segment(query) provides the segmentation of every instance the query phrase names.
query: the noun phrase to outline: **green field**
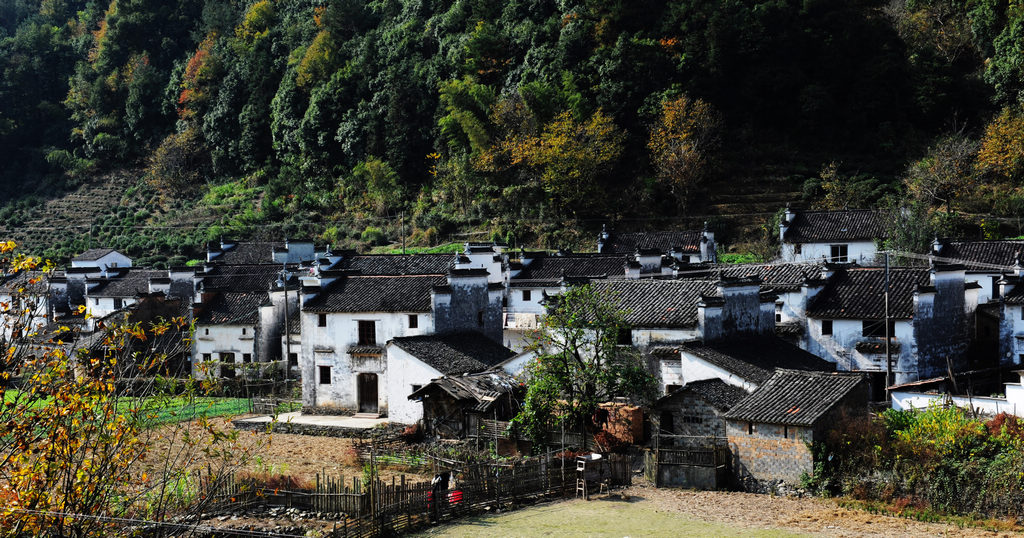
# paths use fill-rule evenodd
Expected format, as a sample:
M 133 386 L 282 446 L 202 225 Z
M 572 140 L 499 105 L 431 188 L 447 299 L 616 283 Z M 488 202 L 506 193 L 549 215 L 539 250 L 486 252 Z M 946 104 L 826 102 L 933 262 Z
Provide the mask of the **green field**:
M 117 404 L 126 414 L 132 409 L 138 409 L 150 417 L 150 426 L 156 426 L 171 423 L 185 421 L 203 417 L 208 418 L 236 415 L 249 412 L 249 399 L 240 398 L 200 397 L 191 398 L 179 397 L 141 398 L 122 398 Z M 4 391 L 4 401 L 9 402 L 14 400 L 19 392 L 13 389 Z M 40 400 L 33 403 L 33 407 L 48 405 L 48 400 Z
M 772 529 L 738 529 L 725 524 L 696 520 L 677 513 L 661 511 L 643 500 L 626 501 L 602 498 L 589 501 L 578 500 L 539 505 L 501 514 L 491 514 L 469 518 L 454 524 L 434 528 L 417 536 L 486 537 L 552 536 L 565 537 L 656 537 L 705 536 L 728 537 L 794 537 L 803 535 Z

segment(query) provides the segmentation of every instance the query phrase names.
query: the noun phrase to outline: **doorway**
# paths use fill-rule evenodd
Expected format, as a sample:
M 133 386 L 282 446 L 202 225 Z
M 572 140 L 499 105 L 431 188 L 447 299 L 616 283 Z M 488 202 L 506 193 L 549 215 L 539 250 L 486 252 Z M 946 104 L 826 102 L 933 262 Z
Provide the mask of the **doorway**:
M 361 413 L 378 413 L 378 376 L 374 373 L 362 373 L 357 376 L 359 411 Z

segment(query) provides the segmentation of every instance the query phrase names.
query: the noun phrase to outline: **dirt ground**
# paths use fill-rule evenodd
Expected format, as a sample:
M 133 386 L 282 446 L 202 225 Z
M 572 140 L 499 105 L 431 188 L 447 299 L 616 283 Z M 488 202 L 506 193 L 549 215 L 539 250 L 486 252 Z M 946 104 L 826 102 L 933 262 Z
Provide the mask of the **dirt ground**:
M 594 501 L 567 501 L 543 504 L 498 515 L 485 515 L 427 531 L 424 535 L 465 536 L 613 536 L 783 536 L 806 535 L 838 537 L 927 536 L 995 537 L 1013 535 L 973 528 L 961 529 L 954 525 L 923 522 L 844 508 L 829 499 L 784 497 L 731 492 L 712 492 L 654 488 L 646 485 L 636 485 L 627 489 L 600 496 Z M 361 476 L 362 468 L 355 457 L 352 440 L 289 434 L 254 434 L 242 431 L 242 443 L 258 455 L 242 468 L 252 472 L 290 475 L 301 480 L 314 481 L 317 473 L 346 477 Z M 381 470 L 384 479 L 404 474 L 413 480 L 428 479 L 401 469 Z M 303 525 L 314 528 L 330 528 L 330 522 L 307 521 Z M 278 521 L 263 519 L 260 524 L 274 524 Z M 227 520 L 226 525 L 241 523 Z
M 821 499 L 780 497 L 742 493 L 689 491 L 653 488 L 648 486 L 635 486 L 621 492 L 596 496 L 591 501 L 573 500 L 543 504 L 507 513 L 481 516 L 425 531 L 422 536 L 496 537 L 502 536 L 733 536 L 779 537 L 800 536 L 857 537 L 906 537 L 927 536 L 995 537 L 1012 535 L 976 529 L 961 529 L 953 525 L 926 523 L 838 507 L 834 501 Z

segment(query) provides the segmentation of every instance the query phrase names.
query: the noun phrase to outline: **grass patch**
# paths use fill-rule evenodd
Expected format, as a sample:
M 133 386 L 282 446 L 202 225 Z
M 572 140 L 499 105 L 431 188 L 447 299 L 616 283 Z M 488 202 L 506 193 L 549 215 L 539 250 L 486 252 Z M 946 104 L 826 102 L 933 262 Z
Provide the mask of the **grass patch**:
M 756 263 L 760 261 L 757 256 L 751 253 L 723 253 L 718 256 L 720 262 L 726 264 L 741 264 Z
M 248 413 L 250 409 L 249 400 L 241 398 L 203 397 L 190 398 L 184 397 L 151 397 L 149 398 L 123 398 L 118 403 L 119 412 L 127 414 L 137 412 L 145 414 L 151 427 L 172 423 L 193 420 L 199 418 L 210 418 Z M 4 403 L 15 401 L 21 391 L 14 389 L 4 390 Z M 50 399 L 33 402 L 32 407 L 39 408 L 50 405 Z
M 430 247 L 405 247 L 404 254 L 444 254 L 462 252 L 465 247 L 464 243 L 448 243 L 446 244 Z M 377 254 L 402 254 L 404 250 L 399 246 L 390 245 L 374 248 L 371 252 Z

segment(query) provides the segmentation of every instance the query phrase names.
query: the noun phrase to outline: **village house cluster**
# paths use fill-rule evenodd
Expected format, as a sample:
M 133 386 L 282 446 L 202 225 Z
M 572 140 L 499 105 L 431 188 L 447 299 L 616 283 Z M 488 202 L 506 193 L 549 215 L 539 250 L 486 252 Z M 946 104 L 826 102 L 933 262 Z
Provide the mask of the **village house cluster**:
M 90 249 L 44 281 L 29 286 L 30 273 L 0 278 L 0 302 L 18 295 L 37 297 L 32 336 L 74 325 L 86 335 L 98 332 L 105 320 L 153 302 L 193 323 L 194 334 L 177 367 L 184 376 L 291 380 L 301 392 L 303 413 L 354 414 L 422 426 L 435 435 L 459 437 L 479 432 L 485 420 L 506 421 L 515 413 L 516 377 L 533 356 L 528 344 L 546 309 L 547 299 L 581 283 L 590 283 L 625 313 L 628 326 L 619 331 L 619 343 L 641 350 L 663 393 L 649 414 L 659 449 L 701 444 L 723 447 L 742 481 L 794 483 L 814 466 L 806 441 L 820 439 L 841 414 L 865 414 L 869 401 L 884 401 L 891 390 L 894 406 L 919 406 L 936 396 L 926 390 L 954 386 L 965 378 L 1002 382 L 1002 375 L 1024 363 L 1024 272 L 1020 262 L 1021 241 L 935 241 L 931 258 L 909 266 L 882 266 L 878 246 L 884 238 L 883 214 L 873 211 L 787 211 L 778 230 L 782 252 L 773 263 L 730 265 L 717 263 L 715 236 L 710 230 L 626 233 L 603 229 L 592 253 L 523 251 L 498 244 L 467 243 L 459 254 L 365 254 L 330 249 L 307 241 L 247 242 L 225 240 L 209 243 L 204 264 L 160 270 L 134 267 L 131 259 L 112 249 Z M 659 483 L 690 485 L 713 484 L 718 478 L 664 468 Z M 1003 398 L 990 398 L 993 410 L 1014 407 L 1021 383 L 1008 383 Z M 8 328 L 8 337 L 29 338 L 28 330 Z

